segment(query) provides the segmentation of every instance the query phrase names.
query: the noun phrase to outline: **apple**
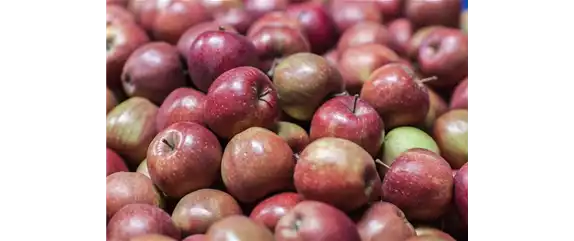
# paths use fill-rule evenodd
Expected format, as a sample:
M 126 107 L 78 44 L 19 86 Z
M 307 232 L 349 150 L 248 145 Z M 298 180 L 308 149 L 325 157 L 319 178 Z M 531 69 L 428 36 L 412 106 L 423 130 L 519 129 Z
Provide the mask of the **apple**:
M 275 126 L 270 129 L 288 143 L 287 144 L 291 147 L 293 153 L 299 153 L 310 143 L 309 137 L 305 129 L 296 124 L 289 122 L 284 121 L 280 121 L 275 124 Z
M 106 177 L 106 212 L 108 218 L 112 217 L 117 211 L 128 204 L 139 203 L 148 204 L 160 207 L 160 209 L 163 205 L 161 194 L 155 189 L 152 181 L 141 173 L 133 172 L 117 172 Z
M 278 11 L 282 11 L 286 9 L 289 4 L 290 0 L 243 0 L 245 9 L 255 20 L 269 12 Z
M 450 27 L 457 27 L 460 22 L 461 0 L 405 0 L 404 10 L 405 16 L 417 26 L 420 27 L 432 25 L 440 25 Z
M 173 224 L 168 213 L 156 206 L 147 204 L 128 204 L 119 210 L 110 220 L 107 226 L 107 236 L 108 240 L 129 240 L 135 237 L 146 234 L 161 234 L 179 240 L 181 236 L 180 232 Z
M 179 122 L 168 127 L 159 133 L 157 135 L 150 144 L 147 154 L 147 166 L 151 179 L 157 187 L 169 197 L 180 198 L 193 191 L 203 188 L 207 188 L 215 182 L 220 168 L 222 152 L 220 144 L 216 136 L 206 128 L 194 122 Z
M 117 5 L 119 6 L 126 7 L 128 2 L 128 0 L 106 0 L 106 4 L 107 8 L 109 6 L 113 6 Z
M 356 46 L 367 44 L 373 44 L 388 45 L 390 38 L 390 36 L 385 26 L 377 22 L 365 21 L 356 24 L 346 30 L 342 35 L 339 41 L 337 46 L 337 50 L 341 53 L 347 49 Z
M 330 205 L 320 202 L 307 200 L 299 203 L 280 219 L 275 229 L 275 241 L 360 241 L 361 239 L 353 221 L 347 217 L 345 213 Z
M 125 93 L 130 97 L 137 96 L 143 97 L 148 99 L 157 105 L 161 105 L 165 98 L 174 90 L 186 84 L 185 68 L 182 64 L 177 49 L 173 46 L 164 42 L 151 42 L 140 47 L 131 54 L 124 66 L 121 78 Z
M 214 15 L 215 21 L 220 23 L 224 25 L 230 25 L 240 33 L 245 34 L 249 28 L 253 23 L 255 19 L 246 9 L 237 7 L 235 8 L 231 8 L 221 11 L 216 12 Z
M 413 148 L 404 152 L 397 157 L 385 175 L 382 184 L 382 195 L 384 200 L 392 203 L 398 207 L 405 213 L 408 220 L 413 221 L 428 221 L 436 219 L 446 212 L 452 199 L 453 185 L 453 180 L 451 168 L 445 160 L 439 155 L 429 150 L 420 148 Z
M 264 226 L 244 216 L 238 215 L 232 215 L 234 216 L 229 216 L 213 224 L 206 233 L 206 240 L 215 241 L 274 241 L 273 233 Z
M 391 166 L 398 156 L 410 149 L 415 148 L 421 148 L 429 150 L 440 155 L 440 150 L 437 144 L 429 134 L 417 128 L 408 126 L 403 126 L 395 128 L 388 132 L 383 143 L 382 154 L 382 161 L 386 166 L 379 166 L 379 172 L 382 177 L 386 172 L 388 166 Z
M 331 0 L 331 6 L 330 10 L 332 18 L 339 32 L 339 33 L 343 33 L 349 28 L 359 23 L 373 21 L 371 22 L 383 23 L 383 16 L 379 10 L 376 4 L 372 2 L 359 1 L 339 0 Z
M 130 239 L 129 241 L 178 241 L 175 239 L 171 238 L 171 237 L 159 234 L 143 234 L 145 235 L 140 235 L 136 237 Z
M 450 102 L 450 109 L 468 109 L 468 78 L 466 78 L 460 82 L 454 90 Z
M 432 133 L 432 130 L 435 122 L 437 118 L 443 114 L 448 111 L 448 107 L 446 103 L 443 98 L 430 88 L 427 88 L 429 96 L 429 112 L 428 110 L 424 123 L 420 127 L 429 133 Z
M 351 94 L 356 94 L 360 93 L 362 86 L 369 78 L 372 73 L 377 69 L 387 64 L 400 61 L 399 56 L 392 50 L 382 45 L 372 43 L 351 47 L 341 52 L 338 63 L 339 69 L 345 81 L 346 90 Z
M 273 26 L 271 25 L 260 28 L 260 30 L 256 32 L 252 32 L 252 34 L 247 36 L 252 42 L 256 49 L 258 55 L 261 60 L 270 62 L 299 52 L 310 52 L 310 47 L 309 42 L 300 30 L 286 26 Z M 268 71 L 268 68 L 263 68 L 264 71 Z
M 234 197 L 241 202 L 250 203 L 264 197 L 273 192 L 285 190 L 291 187 L 295 162 L 292 151 L 288 144 L 280 137 L 269 130 L 258 127 L 252 127 L 232 137 L 226 147 L 222 158 L 221 169 L 221 176 L 227 190 Z
M 418 227 L 415 229 L 417 236 L 416 238 L 407 239 L 410 241 L 456 241 L 455 239 L 448 234 L 442 231 L 435 228 L 427 227 Z
M 246 36 L 250 36 L 257 32 L 262 28 L 268 26 L 284 26 L 289 27 L 303 31 L 303 25 L 299 22 L 297 18 L 292 17 L 285 12 L 275 11 L 276 12 L 271 12 L 264 15 L 258 19 L 252 24 L 248 30 Z
M 337 37 L 337 31 L 333 21 L 326 10 L 320 4 L 312 2 L 308 2 L 306 3 L 296 3 L 289 6 L 286 11 L 288 15 L 298 20 L 302 27 L 302 28 L 308 39 L 313 53 L 322 54 L 332 47 L 336 43 Z M 269 0 L 262 0 L 267 1 Z
M 255 126 L 266 127 L 272 127 L 278 119 L 280 110 L 277 103 L 278 101 L 277 91 L 268 77 L 257 68 L 246 66 L 230 69 L 217 78 L 210 87 L 205 100 L 205 110 L 204 121 L 210 129 L 220 137 L 225 138 L 230 138 L 238 133 Z
M 362 86 L 360 97 L 374 107 L 382 118 L 386 128 L 391 129 L 398 126 L 409 125 L 415 125 L 424 122 L 427 113 L 429 109 L 430 102 L 427 87 L 422 83 L 427 80 L 418 79 L 413 69 L 402 63 L 390 63 L 379 68 L 373 72 L 369 78 Z
M 428 76 L 437 76 L 438 80 L 429 82 L 429 86 L 439 88 L 452 88 L 455 86 L 468 75 L 468 36 L 464 34 L 458 29 L 443 29 L 434 31 L 427 36 L 419 47 L 418 56 L 418 61 L 420 69 L 423 75 Z
M 263 224 L 272 231 L 274 231 L 278 221 L 289 211 L 303 200 L 299 194 L 291 192 L 284 192 L 272 196 L 262 201 L 251 211 L 250 218 L 254 220 Z
M 458 169 L 468 162 L 468 111 L 463 109 L 459 110 L 452 110 L 445 113 L 436 120 L 433 130 L 433 136 L 441 151 L 441 155 L 445 158 L 453 169 Z
M 403 241 L 411 237 L 416 236 L 415 230 L 411 224 L 406 218 L 403 212 L 396 206 L 391 203 L 385 202 L 379 202 L 372 204 L 362 217 L 357 224 L 357 228 L 361 237 L 361 241 L 375 241 L 380 240 L 399 241 Z
M 207 236 L 203 234 L 195 234 L 197 235 L 193 235 L 189 236 L 182 240 L 183 241 L 208 241 L 207 238 Z
M 106 149 L 106 176 L 108 176 L 113 173 L 120 172 L 127 172 L 129 171 L 123 159 L 116 153 L 111 149 L 107 148 Z
M 106 139 L 107 147 L 113 149 L 119 154 L 126 158 L 127 164 L 135 168 L 146 156 L 147 149 L 152 140 L 157 133 L 156 129 L 155 118 L 158 108 L 148 100 L 141 97 L 131 97 L 117 106 L 107 114 L 106 127 Z
M 137 168 L 136 171 L 137 172 L 142 174 L 149 178 L 150 178 L 149 172 L 147 166 L 147 161 L 148 160 L 144 159 Z
M 236 33 L 227 31 L 223 28 L 217 31 L 207 31 L 199 35 L 193 43 L 186 56 L 189 73 L 192 81 L 199 90 L 206 92 L 216 78 L 225 72 L 234 68 L 242 66 L 258 66 L 259 62 L 256 50 L 252 43 L 246 37 Z
M 112 91 L 108 88 L 106 88 L 106 113 L 109 113 L 116 105 L 117 107 L 118 102 Z
M 412 24 L 408 19 L 404 18 L 400 18 L 393 21 L 388 24 L 388 33 L 389 37 L 388 46 L 402 56 L 407 56 L 410 41 L 414 33 L 414 28 Z
M 374 161 L 370 154 L 358 145 L 348 140 L 332 137 L 324 137 L 311 142 L 300 154 L 296 164 L 293 179 L 297 191 L 304 199 L 321 201 L 334 206 L 344 211 L 352 211 L 369 202 L 380 198 L 380 189 L 381 181 L 377 173 Z
M 407 56 L 411 59 L 416 60 L 418 56 L 418 52 L 420 47 L 422 43 L 429 35 L 437 30 L 440 30 L 447 29 L 446 27 L 442 26 L 432 25 L 434 26 L 429 26 L 421 28 L 415 31 L 410 40 L 408 44 L 407 51 Z
M 206 97 L 203 93 L 191 88 L 182 87 L 173 91 L 167 96 L 158 110 L 156 117 L 156 127 L 158 131 L 160 131 L 175 123 L 182 122 L 194 122 L 204 126 L 204 105 Z
M 338 67 L 339 55 L 339 54 L 336 48 L 332 48 L 332 49 L 328 51 L 324 54 L 321 56 L 324 58 L 333 66 L 336 68 Z
M 372 156 L 376 156 L 380 149 L 384 139 L 384 124 L 377 111 L 366 102 L 356 95 L 354 96 L 339 96 L 331 99 L 323 104 L 315 113 L 311 122 L 310 135 L 311 142 L 324 137 L 335 137 L 345 139 L 354 142 L 360 146 Z
M 280 105 L 285 113 L 298 120 L 311 120 L 314 112 L 321 105 L 324 100 L 332 95 L 343 92 L 345 88 L 342 77 L 338 70 L 325 59 L 318 55 L 310 53 L 296 53 L 284 59 L 274 68 L 273 77 L 273 81 L 276 87 L 279 98 Z
M 125 22 L 135 22 L 135 18 L 132 13 L 128 11 L 125 7 L 124 7 L 120 5 L 114 4 L 112 5 L 107 5 L 106 8 L 106 17 L 107 21 L 116 22 L 114 21 Z
M 205 8 L 212 14 L 223 11 L 233 8 L 238 8 L 243 6 L 243 0 L 200 0 L 200 4 Z
M 204 234 L 212 224 L 228 216 L 242 214 L 242 210 L 236 200 L 230 195 L 222 191 L 211 189 L 200 189 L 184 196 L 177 204 L 172 214 L 172 219 L 177 228 L 181 230 L 183 235 L 187 236 L 195 234 Z
M 466 226 L 468 223 L 468 163 L 465 163 L 457 173 L 454 178 L 454 201 L 463 222 Z
M 237 30 L 232 26 L 228 24 L 224 25 L 218 22 L 214 21 L 210 21 L 208 22 L 203 22 L 195 25 L 187 29 L 182 35 L 179 39 L 176 46 L 181 56 L 185 57 L 190 49 L 192 44 L 197 38 L 201 34 L 208 31 L 215 31 L 222 27 L 229 32 L 233 32 L 237 33 Z
M 404 0 L 371 0 L 376 3 L 385 21 L 389 21 L 390 20 L 395 19 L 400 16 L 401 16 L 402 12 L 403 12 Z M 358 1 L 364 1 L 362 0 L 355 0 Z

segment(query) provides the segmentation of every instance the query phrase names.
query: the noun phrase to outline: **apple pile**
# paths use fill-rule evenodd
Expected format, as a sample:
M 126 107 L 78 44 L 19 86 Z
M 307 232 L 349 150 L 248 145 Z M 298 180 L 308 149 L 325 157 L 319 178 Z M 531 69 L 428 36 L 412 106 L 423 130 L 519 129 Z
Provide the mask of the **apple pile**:
M 436 241 L 468 240 L 468 60 L 467 13 L 457 0 L 107 0 L 106 18 L 107 50 L 106 110 L 107 158 L 106 220 L 108 241 Z

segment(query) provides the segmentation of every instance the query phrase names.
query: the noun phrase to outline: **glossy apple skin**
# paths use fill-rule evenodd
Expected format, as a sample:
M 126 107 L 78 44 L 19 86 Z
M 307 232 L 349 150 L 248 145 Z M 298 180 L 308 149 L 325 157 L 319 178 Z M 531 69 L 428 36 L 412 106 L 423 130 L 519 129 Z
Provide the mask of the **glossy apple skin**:
M 214 15 L 215 21 L 223 24 L 232 26 L 237 32 L 241 34 L 245 34 L 249 28 L 253 23 L 257 19 L 252 15 L 244 8 L 238 7 L 233 7 L 235 8 L 230 8 L 223 11 L 216 12 Z
M 291 148 L 294 153 L 299 153 L 310 143 L 309 137 L 305 129 L 296 124 L 290 122 L 282 121 L 278 121 L 275 125 L 271 130 L 279 136 L 284 139 Z
M 264 15 L 260 18 L 255 21 L 250 27 L 246 35 L 249 36 L 253 35 L 256 32 L 260 31 L 261 28 L 268 26 L 283 26 L 288 27 L 299 30 L 303 32 L 303 25 L 299 22 L 297 18 L 292 17 L 285 12 L 275 11 L 276 12 L 271 12 Z
M 438 30 L 449 29 L 443 26 L 433 25 L 434 26 L 429 26 L 421 28 L 416 30 L 412 36 L 409 42 L 407 50 L 407 55 L 410 59 L 415 60 L 417 59 L 419 49 L 424 40 L 432 33 Z
M 161 194 L 156 190 L 151 180 L 147 177 L 140 173 L 132 172 L 117 172 L 106 177 L 106 209 L 107 217 L 110 218 L 119 210 L 123 207 L 129 204 L 138 203 L 148 204 L 160 207 L 160 209 L 163 205 Z
M 245 37 L 239 34 L 222 30 L 216 31 L 208 31 L 201 34 L 196 38 L 186 56 L 187 60 L 189 73 L 193 83 L 201 91 L 206 92 L 216 78 L 225 72 L 234 68 L 242 66 L 258 66 L 259 62 L 256 50 L 252 43 Z
M 468 78 L 466 78 L 458 84 L 456 88 L 455 88 L 450 101 L 450 109 L 468 109 Z
M 151 42 L 140 47 L 131 54 L 124 67 L 122 74 L 122 82 L 125 93 L 130 97 L 137 96 L 143 97 L 148 99 L 157 105 L 161 105 L 167 95 L 177 88 L 182 87 L 186 84 L 185 68 L 181 63 L 179 55 L 175 47 L 165 42 Z
M 147 204 L 128 204 L 118 211 L 110 220 L 107 226 L 107 236 L 108 240 L 129 240 L 135 237 L 146 234 L 159 234 L 168 236 L 173 238 L 179 240 L 181 236 L 180 231 L 175 227 L 167 213 L 161 209 L 155 206 Z
M 398 241 L 403 241 L 411 237 L 416 236 L 415 229 L 407 219 L 402 211 L 396 206 L 391 203 L 385 202 L 378 202 L 373 204 L 372 204 L 362 217 L 357 224 L 357 228 L 361 237 L 361 241 L 375 241 L 379 240 Z
M 360 236 L 352 220 L 348 218 L 346 214 L 332 206 L 321 202 L 306 200 L 299 203 L 285 215 L 280 219 L 275 229 L 275 241 L 361 241 Z
M 450 27 L 458 27 L 460 21 L 461 1 L 459 0 L 405 0 L 404 12 L 406 17 L 414 24 L 419 27 L 434 25 L 440 25 Z
M 288 144 L 280 137 L 269 130 L 258 127 L 252 127 L 232 137 L 226 147 L 222 158 L 221 175 L 222 179 L 228 192 L 238 200 L 245 203 L 250 203 L 260 199 L 273 192 L 289 189 L 292 185 L 293 171 L 295 166 L 295 162 L 292 151 Z
M 271 61 L 285 57 L 300 52 L 310 52 L 311 50 L 308 40 L 300 30 L 286 26 L 265 26 L 258 31 L 246 36 L 251 40 L 257 51 L 259 58 L 264 61 Z M 270 69 L 263 69 L 264 71 L 268 71 Z
M 182 35 L 179 39 L 176 46 L 181 56 L 186 56 L 192 45 L 199 35 L 205 32 L 210 31 L 214 31 L 219 30 L 219 27 L 224 27 L 225 31 L 237 33 L 237 30 L 232 26 L 228 24 L 222 24 L 218 22 L 214 21 L 210 21 L 208 22 L 203 22 L 193 26 L 187 29 Z
M 160 131 L 175 123 L 182 122 L 194 122 L 201 125 L 205 125 L 204 118 L 204 104 L 206 97 L 203 93 L 191 88 L 182 87 L 173 91 L 167 96 L 158 110 L 156 117 L 156 122 L 157 130 Z
M 117 105 L 112 111 L 107 114 L 106 127 L 106 139 L 107 147 L 113 149 L 119 154 L 126 158 L 126 161 L 129 166 L 136 167 L 146 156 L 147 148 L 156 134 L 156 129 L 155 118 L 158 107 L 146 99 L 139 97 L 133 97 Z
M 269 12 L 278 11 L 282 11 L 286 9 L 290 2 L 290 0 L 243 0 L 245 10 L 251 15 L 252 15 L 255 20 Z
M 380 149 L 384 139 L 384 124 L 377 111 L 366 102 L 357 96 L 339 96 L 331 99 L 323 104 L 315 113 L 311 122 L 310 137 L 311 141 L 324 137 L 336 137 L 352 141 L 360 146 L 372 156 L 376 156 Z
M 390 129 L 398 126 L 409 125 L 415 125 L 424 122 L 430 103 L 427 89 L 417 77 L 414 71 L 406 65 L 399 63 L 392 63 L 383 66 L 374 71 L 371 75 L 368 81 L 364 83 L 360 93 L 361 98 L 374 107 L 382 118 L 386 128 Z
M 206 240 L 215 241 L 274 241 L 273 233 L 264 226 L 244 216 L 238 215 L 232 215 L 234 216 L 229 216 L 213 224 L 206 233 Z
M 416 148 L 407 150 L 397 157 L 384 177 L 382 185 L 382 191 L 383 199 L 394 204 L 398 207 L 405 213 L 408 220 L 428 221 L 436 219 L 445 213 L 452 199 L 453 185 L 453 180 L 451 168 L 445 160 L 439 155 L 426 149 Z
M 379 23 L 383 23 L 383 17 L 381 13 L 377 7 L 375 3 L 371 2 L 357 1 L 339 0 L 333 0 L 331 4 L 331 15 L 334 22 L 339 32 L 339 33 L 343 33 L 349 28 L 358 23 L 366 22 L 370 21 Z
M 422 129 L 423 129 L 429 133 L 432 133 L 433 127 L 436 120 L 439 117 L 443 114 L 447 112 L 449 108 L 447 104 L 441 96 L 436 93 L 436 92 L 429 88 L 427 88 L 429 96 L 429 110 L 425 119 L 424 124 L 422 124 Z
M 459 214 L 465 225 L 468 225 L 468 163 L 465 163 L 457 173 L 454 178 L 454 184 L 455 188 L 454 195 L 454 201 L 457 208 Z
M 377 22 L 366 21 L 364 22 L 358 23 L 347 29 L 342 35 L 339 41 L 337 46 L 337 50 L 341 53 L 349 48 L 366 44 L 373 44 L 388 45 L 390 38 L 390 36 L 385 26 Z
M 208 241 L 207 238 L 207 236 L 203 234 L 195 234 L 197 235 L 193 235 L 189 236 L 182 240 L 183 241 Z
M 311 120 L 316 109 L 321 105 L 323 101 L 331 95 L 343 92 L 345 88 L 343 79 L 339 71 L 321 56 L 310 53 L 296 53 L 284 59 L 274 68 L 273 77 L 273 81 L 276 87 L 279 98 L 280 105 L 285 113 L 297 120 Z
M 339 53 L 336 48 L 334 48 L 328 51 L 324 54 L 321 56 L 324 58 L 333 66 L 336 67 L 338 66 L 339 57 Z
M 160 132 L 153 140 L 149 146 L 147 154 L 147 163 L 148 169 L 151 179 L 158 188 L 170 197 L 179 198 L 191 192 L 202 188 L 206 188 L 215 182 L 220 168 L 222 152 L 220 144 L 216 136 L 206 128 L 194 122 L 180 122 L 172 125 Z
M 436 121 L 433 130 L 433 136 L 441 150 L 441 155 L 446 159 L 453 169 L 458 169 L 468 162 L 468 111 L 463 109 L 459 110 L 451 110 L 440 116 Z
M 334 24 L 327 11 L 320 4 L 312 2 L 293 4 L 286 9 L 288 15 L 298 20 L 302 27 L 302 29 L 310 43 L 312 53 L 322 54 L 332 47 L 336 43 L 337 37 L 337 31 Z
M 455 239 L 448 234 L 442 231 L 435 228 L 427 227 L 418 227 L 415 229 L 417 236 L 406 240 L 410 241 L 456 241 Z
M 274 231 L 278 221 L 282 217 L 296 205 L 303 200 L 299 194 L 291 192 L 284 192 L 272 196 L 260 202 L 252 211 L 249 217 L 254 220 L 263 224 L 272 231 Z
M 242 211 L 236 200 L 230 195 L 222 191 L 211 189 L 201 189 L 190 193 L 183 197 L 176 206 L 172 214 L 172 219 L 175 225 L 181 230 L 183 235 L 187 236 L 195 234 L 204 234 L 212 224 L 228 216 L 235 215 L 241 215 Z
M 388 24 L 388 31 L 389 37 L 388 46 L 400 55 L 402 56 L 406 56 L 408 51 L 410 41 L 414 33 L 414 28 L 412 24 L 408 19 L 404 18 L 400 18 L 395 20 Z
M 362 45 L 356 46 L 347 49 L 341 53 L 338 64 L 339 69 L 345 81 L 345 86 L 350 95 L 359 94 L 363 85 L 369 78 L 372 73 L 379 68 L 387 64 L 400 61 L 399 56 L 392 50 L 380 44 L 366 44 Z
M 127 172 L 129 171 L 123 159 L 116 153 L 111 149 L 110 148 L 106 148 L 106 176 L 108 176 L 113 173 L 120 172 Z
M 371 155 L 358 145 L 353 142 L 344 139 L 331 137 L 325 137 L 314 141 L 307 146 L 299 156 L 295 169 L 294 177 L 294 182 L 297 192 L 302 195 L 304 199 L 321 201 L 332 205 L 344 211 L 350 211 L 354 210 L 370 201 L 380 198 L 380 188 L 381 182 L 376 170 L 375 164 Z
M 107 5 L 106 8 L 106 18 L 108 21 L 131 22 L 135 22 L 135 18 L 132 13 L 120 5 L 114 4 L 112 5 Z
M 400 126 L 389 131 L 385 138 L 382 151 L 381 159 L 387 166 L 391 166 L 392 164 L 399 155 L 408 150 L 414 148 L 423 148 L 431 151 L 440 154 L 440 150 L 438 146 L 431 136 L 423 131 L 417 128 L 409 126 Z M 379 165 L 379 172 L 382 177 L 388 168 L 383 165 Z
M 230 138 L 238 133 L 255 126 L 268 128 L 273 126 L 279 118 L 280 107 L 277 105 L 278 100 L 277 91 L 268 77 L 257 68 L 247 66 L 243 66 L 228 71 L 219 76 L 211 86 L 205 100 L 205 109 L 210 111 L 205 112 L 204 119 L 209 128 L 220 137 L 225 138 Z

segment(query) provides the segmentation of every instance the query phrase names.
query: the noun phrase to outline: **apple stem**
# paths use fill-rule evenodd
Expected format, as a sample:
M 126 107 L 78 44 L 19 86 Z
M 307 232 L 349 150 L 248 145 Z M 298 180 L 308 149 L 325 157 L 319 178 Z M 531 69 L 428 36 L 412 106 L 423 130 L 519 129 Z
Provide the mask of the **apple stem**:
M 300 157 L 299 153 L 293 153 L 293 156 L 296 162 L 300 159 Z
M 375 162 L 380 165 L 384 166 L 385 168 L 390 169 L 390 167 L 386 164 L 380 160 L 378 159 L 376 159 Z
M 167 141 L 166 139 L 162 139 L 162 143 L 168 146 L 168 148 L 169 146 L 171 150 L 174 150 L 174 146 Z
M 437 76 L 433 76 L 431 77 L 425 78 L 420 80 L 421 83 L 425 83 L 431 81 L 437 80 L 438 78 Z
M 345 96 L 349 96 L 349 94 L 345 89 L 345 91 L 333 94 L 333 97 Z
M 353 105 L 352 112 L 355 113 L 357 104 L 359 97 L 359 95 L 357 94 L 354 95 L 354 100 Z
M 221 31 L 225 31 L 226 30 L 224 26 L 218 26 L 218 30 Z
M 278 62 L 279 62 L 277 58 L 275 58 L 272 63 L 270 69 L 266 72 L 268 73 L 266 73 L 269 78 L 272 79 L 274 74 L 275 68 L 278 64 Z

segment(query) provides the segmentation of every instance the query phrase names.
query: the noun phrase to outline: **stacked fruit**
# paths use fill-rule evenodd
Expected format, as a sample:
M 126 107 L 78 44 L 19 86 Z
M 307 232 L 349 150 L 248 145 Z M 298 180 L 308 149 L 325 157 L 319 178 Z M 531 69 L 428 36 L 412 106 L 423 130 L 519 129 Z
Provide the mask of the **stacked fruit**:
M 454 0 L 107 0 L 107 237 L 109 241 L 215 240 L 254 241 L 281 240 L 322 241 L 370 241 L 467 240 L 468 142 L 468 46 L 466 12 L 461 14 L 461 1 Z

